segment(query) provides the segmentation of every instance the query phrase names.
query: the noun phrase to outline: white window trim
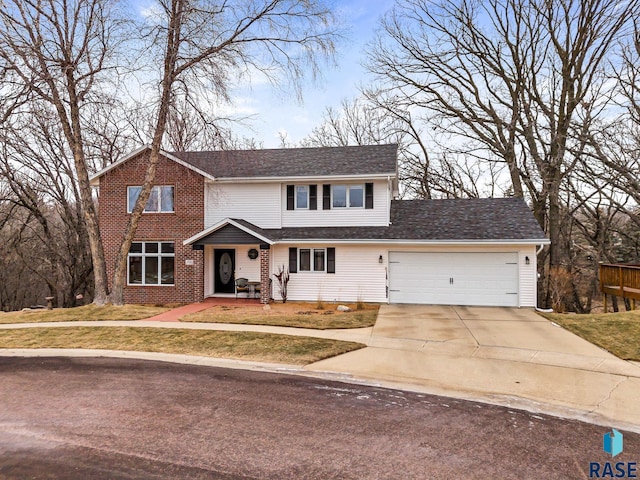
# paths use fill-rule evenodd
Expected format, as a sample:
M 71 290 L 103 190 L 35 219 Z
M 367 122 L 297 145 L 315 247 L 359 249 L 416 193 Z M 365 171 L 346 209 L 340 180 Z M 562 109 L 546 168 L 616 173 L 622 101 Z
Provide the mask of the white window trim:
M 127 286 L 142 287 L 154 286 L 157 287 L 174 287 L 175 285 L 176 268 L 175 259 L 175 242 L 171 241 L 135 241 L 131 243 L 141 243 L 143 246 L 143 252 L 137 253 L 128 253 L 127 262 Z M 159 283 L 145 283 L 146 263 L 144 260 L 147 257 L 154 257 L 158 258 L 158 274 Z M 169 257 L 174 259 L 174 282 L 170 284 L 162 284 L 162 262 L 162 258 L 169 258 Z M 141 271 L 142 283 L 130 283 L 130 257 L 142 258 L 142 269 Z M 145 246 L 147 244 L 151 244 L 156 242 L 158 245 L 158 253 L 151 253 L 147 254 Z M 174 246 L 174 253 L 162 253 L 162 243 L 172 243 Z
M 149 199 L 156 191 L 158 198 L 157 202 L 160 210 L 154 211 L 146 211 L 146 205 L 144 211 L 143 209 L 143 214 L 170 214 L 175 213 L 175 185 L 154 185 L 152 188 Z M 161 192 L 163 187 L 169 187 L 173 189 L 173 210 L 169 211 L 161 211 Z M 131 186 L 127 186 L 127 212 L 131 214 L 135 205 L 130 205 L 130 195 L 129 193 L 131 188 L 143 188 L 139 185 L 133 185 Z
M 294 210 L 309 210 L 310 196 L 310 186 L 308 185 L 294 185 Z M 298 187 L 305 187 L 306 191 L 307 205 L 306 207 L 299 207 L 298 204 L 298 193 L 297 191 Z
M 366 201 L 365 197 L 366 193 L 365 186 L 364 184 L 331 184 L 331 209 L 364 209 Z M 346 186 L 346 206 L 342 207 L 342 206 L 339 207 L 334 205 L 334 186 Z M 356 207 L 350 205 L 350 193 L 351 187 L 361 187 L 362 191 L 362 206 Z
M 298 248 L 298 272 L 305 273 L 327 273 L 327 248 L 315 248 L 311 247 L 309 248 Z M 324 261 L 323 270 L 315 270 L 315 257 L 314 252 L 321 249 L 324 253 Z M 302 270 L 301 254 L 303 250 L 310 250 L 310 270 Z

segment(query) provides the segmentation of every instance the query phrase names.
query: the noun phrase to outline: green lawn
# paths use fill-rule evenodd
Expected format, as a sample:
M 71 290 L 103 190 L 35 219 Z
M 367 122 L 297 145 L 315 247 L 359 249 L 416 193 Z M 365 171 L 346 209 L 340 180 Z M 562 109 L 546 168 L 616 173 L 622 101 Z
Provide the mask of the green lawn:
M 0 348 L 76 348 L 122 350 L 184 354 L 303 365 L 358 349 L 366 346 L 358 343 L 315 338 L 245 332 L 230 332 L 153 328 L 129 327 L 47 327 L 39 328 L 0 330 Z
M 640 361 L 640 311 L 600 314 L 586 314 L 582 315 L 572 314 L 543 314 L 544 317 L 560 325 L 590 342 L 603 348 L 622 359 Z
M 45 322 L 79 321 L 130 320 L 138 320 L 150 317 L 165 312 L 171 308 L 165 307 L 141 305 L 133 305 L 115 306 L 111 305 L 99 306 L 91 304 L 85 306 L 70 308 L 64 308 L 49 310 L 17 311 L 19 312 L 0 313 L 0 323 L 22 323 Z

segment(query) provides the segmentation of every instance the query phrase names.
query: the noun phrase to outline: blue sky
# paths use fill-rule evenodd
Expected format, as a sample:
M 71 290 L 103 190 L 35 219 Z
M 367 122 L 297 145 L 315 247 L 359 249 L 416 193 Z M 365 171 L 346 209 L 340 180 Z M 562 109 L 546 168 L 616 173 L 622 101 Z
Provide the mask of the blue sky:
M 336 56 L 336 66 L 325 70 L 319 82 L 306 82 L 303 88 L 303 101 L 301 105 L 292 93 L 276 89 L 268 84 L 255 84 L 249 89 L 238 89 L 234 94 L 235 102 L 229 111 L 252 116 L 247 129 L 238 129 L 238 133 L 262 141 L 265 148 L 276 148 L 280 146 L 279 132 L 286 132 L 289 141 L 298 142 L 320 123 L 325 108 L 330 106 L 337 107 L 343 99 L 356 96 L 360 85 L 367 83 L 366 72 L 361 65 L 365 44 L 372 39 L 380 17 L 393 6 L 394 0 L 336 0 L 334 4 L 345 25 L 349 38 L 340 44 Z

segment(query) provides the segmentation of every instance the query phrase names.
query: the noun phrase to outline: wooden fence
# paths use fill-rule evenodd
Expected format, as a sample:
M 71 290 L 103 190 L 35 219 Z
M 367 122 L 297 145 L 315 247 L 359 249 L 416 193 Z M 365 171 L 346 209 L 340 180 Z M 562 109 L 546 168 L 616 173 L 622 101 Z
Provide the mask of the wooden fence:
M 600 264 L 599 272 L 600 284 L 600 289 L 604 298 L 604 310 L 607 311 L 607 299 L 606 295 L 612 295 L 632 300 L 632 308 L 635 309 L 635 301 L 640 299 L 640 265 L 610 264 Z

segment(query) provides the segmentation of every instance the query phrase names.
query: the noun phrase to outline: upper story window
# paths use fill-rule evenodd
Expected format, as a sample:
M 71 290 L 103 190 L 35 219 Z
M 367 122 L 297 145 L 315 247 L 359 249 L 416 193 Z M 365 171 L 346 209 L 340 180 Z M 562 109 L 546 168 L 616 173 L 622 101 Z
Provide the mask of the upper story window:
M 301 185 L 295 185 L 286 185 L 286 210 L 317 210 L 317 184 Z
M 167 213 L 174 212 L 174 186 L 153 186 L 150 195 L 144 210 L 145 213 Z M 141 190 L 141 186 L 128 186 L 128 212 L 131 213 L 140 194 Z
M 295 209 L 309 209 L 309 185 L 295 185 Z
M 364 185 L 360 184 L 348 185 L 337 184 L 339 185 L 332 185 L 332 208 L 364 208 Z

